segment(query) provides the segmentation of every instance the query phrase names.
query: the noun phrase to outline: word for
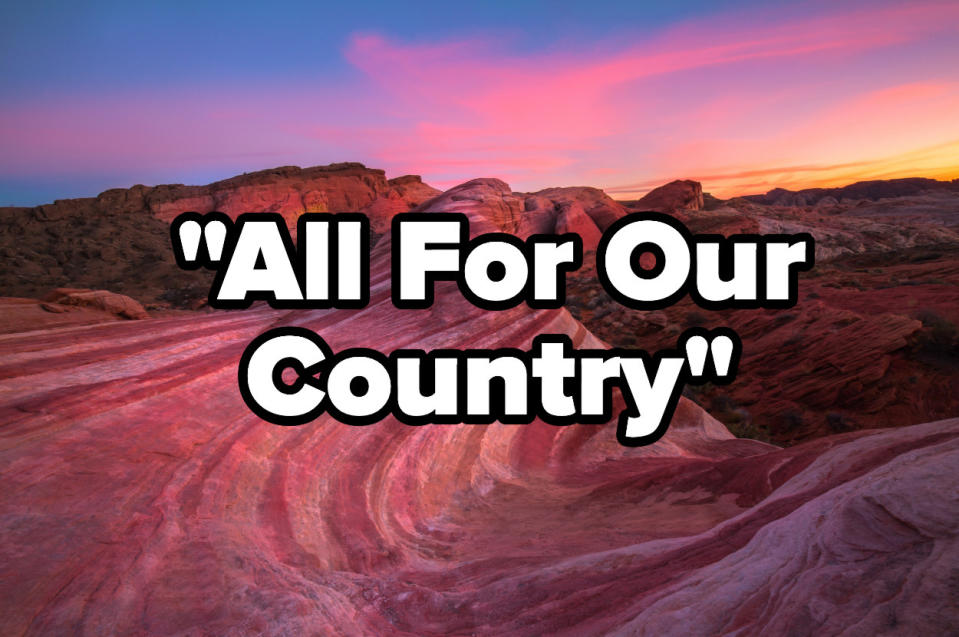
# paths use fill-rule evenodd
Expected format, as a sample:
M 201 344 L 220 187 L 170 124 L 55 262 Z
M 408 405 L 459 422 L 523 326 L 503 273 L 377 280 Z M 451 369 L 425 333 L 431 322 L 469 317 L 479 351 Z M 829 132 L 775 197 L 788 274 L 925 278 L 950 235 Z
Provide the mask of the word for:
M 639 446 L 653 443 L 665 433 L 685 384 L 726 384 L 733 381 L 742 347 L 736 334 L 725 328 L 709 331 L 695 327 L 680 336 L 677 349 L 651 355 L 645 351 L 616 349 L 575 349 L 566 335 L 537 335 L 529 352 L 510 348 L 490 350 L 397 350 L 388 355 L 367 348 L 354 348 L 335 353 L 317 333 L 301 327 L 279 327 L 260 335 L 246 349 L 240 361 L 238 379 L 242 396 L 251 410 L 263 419 L 281 425 L 302 425 L 325 413 L 348 425 L 369 425 L 389 415 L 408 425 L 465 423 L 470 424 L 526 424 L 537 418 L 554 425 L 607 423 L 612 417 L 616 389 L 626 406 L 618 417 L 617 438 L 625 446 Z
M 206 267 L 216 271 L 208 303 L 217 308 L 243 308 L 260 299 L 280 308 L 353 308 L 365 306 L 369 300 L 370 231 L 368 218 L 358 213 L 304 213 L 297 221 L 296 247 L 283 217 L 274 213 L 244 214 L 235 221 L 220 213 L 185 213 L 176 218 L 170 231 L 178 264 L 187 269 Z M 798 298 L 798 272 L 813 267 L 814 245 L 811 235 L 693 235 L 671 216 L 655 213 L 637 213 L 623 217 L 605 231 L 596 251 L 596 270 L 602 286 L 619 303 L 636 309 L 661 309 L 687 295 L 706 309 L 792 307 Z M 394 216 L 391 231 L 391 293 L 394 306 L 404 309 L 426 308 L 433 304 L 436 281 L 455 281 L 462 294 L 473 304 L 489 310 L 507 309 L 524 302 L 535 308 L 556 308 L 565 303 L 565 275 L 582 266 L 583 244 L 578 234 L 534 235 L 524 240 L 506 233 L 490 233 L 471 238 L 467 216 L 456 213 L 407 213 Z M 641 262 L 645 254 L 652 254 L 656 265 L 644 268 Z

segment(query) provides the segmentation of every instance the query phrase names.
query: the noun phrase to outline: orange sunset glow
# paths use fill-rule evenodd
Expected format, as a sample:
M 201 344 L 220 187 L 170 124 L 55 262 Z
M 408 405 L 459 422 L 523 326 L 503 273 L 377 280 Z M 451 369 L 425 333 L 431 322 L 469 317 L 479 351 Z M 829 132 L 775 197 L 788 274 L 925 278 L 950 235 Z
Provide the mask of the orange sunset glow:
M 594 184 L 621 198 L 633 198 L 672 178 L 692 178 L 721 198 L 785 188 L 838 185 L 864 179 L 918 176 L 951 179 L 959 176 L 959 4 L 921 1 L 916 3 L 810 3 L 782 10 L 760 6 L 678 10 L 655 20 L 572 24 L 567 20 L 531 15 L 516 25 L 484 24 L 478 15 L 426 35 L 399 24 L 345 28 L 307 42 L 294 54 L 282 55 L 281 33 L 256 33 L 258 40 L 279 39 L 248 65 L 219 73 L 229 54 L 211 49 L 176 69 L 131 42 L 136 68 L 117 67 L 114 79 L 78 68 L 58 82 L 35 74 L 0 99 L 3 203 L 35 203 L 64 194 L 88 193 L 141 181 L 199 183 L 272 165 L 360 161 L 393 174 L 414 173 L 441 189 L 478 176 L 500 177 L 523 192 L 556 185 Z M 246 33 L 254 25 L 225 23 L 217 28 Z M 202 16 L 185 27 L 203 28 Z

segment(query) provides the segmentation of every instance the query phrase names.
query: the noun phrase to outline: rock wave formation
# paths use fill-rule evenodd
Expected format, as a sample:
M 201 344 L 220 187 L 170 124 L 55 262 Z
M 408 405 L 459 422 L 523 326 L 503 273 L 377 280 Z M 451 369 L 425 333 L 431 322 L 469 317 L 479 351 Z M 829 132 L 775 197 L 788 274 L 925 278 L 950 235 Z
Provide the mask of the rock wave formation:
M 43 328 L 0 336 L 0 531 L 0 625 L 4 634 L 642 635 L 793 634 L 947 634 L 957 627 L 959 420 L 825 437 L 787 449 L 734 436 L 691 400 L 683 399 L 665 439 L 652 446 L 632 450 L 616 444 L 613 425 L 553 427 L 548 424 L 408 427 L 392 420 L 354 428 L 323 417 L 300 427 L 277 427 L 259 420 L 243 404 L 236 386 L 236 365 L 247 342 L 270 327 L 295 324 L 315 330 L 334 348 L 527 347 L 538 333 L 566 333 L 578 347 L 600 347 L 602 343 L 564 309 L 485 312 L 464 301 L 453 283 L 437 283 L 437 302 L 428 310 L 396 311 L 389 302 L 389 237 L 373 250 L 371 304 L 362 310 L 276 311 L 260 305 L 247 311 Z M 561 224 L 603 224 L 622 210 L 586 190 L 518 196 L 497 180 L 476 180 L 423 204 L 423 210 L 463 211 L 476 232 L 503 230 L 522 236 Z

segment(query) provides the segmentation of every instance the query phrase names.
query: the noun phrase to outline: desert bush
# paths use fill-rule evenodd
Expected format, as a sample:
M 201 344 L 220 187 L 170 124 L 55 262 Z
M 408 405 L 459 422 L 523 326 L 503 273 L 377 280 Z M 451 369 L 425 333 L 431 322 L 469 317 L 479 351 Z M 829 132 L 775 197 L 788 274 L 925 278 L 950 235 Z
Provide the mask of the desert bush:
M 826 414 L 826 423 L 832 433 L 841 433 L 851 431 L 855 428 L 854 424 L 842 414 L 834 412 Z
M 919 337 L 919 345 L 924 349 L 955 354 L 959 352 L 959 328 L 952 320 L 939 314 L 935 311 L 926 309 L 919 312 L 917 317 L 922 323 L 924 328 Z
M 724 393 L 720 393 L 711 398 L 708 411 L 714 417 L 725 425 L 730 432 L 738 438 L 744 438 L 767 442 L 771 442 L 769 431 L 755 423 L 749 410 L 738 405 L 732 397 Z
M 702 326 L 706 325 L 708 321 L 708 317 L 701 312 L 695 311 L 691 311 L 686 314 L 685 321 L 686 327 Z
M 802 412 L 794 409 L 790 409 L 783 412 L 781 416 L 782 430 L 785 433 L 789 433 L 794 432 L 799 429 L 806 423 Z

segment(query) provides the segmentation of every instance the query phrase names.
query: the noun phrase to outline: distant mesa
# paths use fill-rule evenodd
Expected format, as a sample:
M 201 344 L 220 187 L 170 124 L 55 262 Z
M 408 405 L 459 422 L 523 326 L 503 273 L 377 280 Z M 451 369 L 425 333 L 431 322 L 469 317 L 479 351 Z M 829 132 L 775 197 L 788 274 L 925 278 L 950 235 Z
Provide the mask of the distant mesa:
M 764 205 L 797 206 L 815 205 L 823 202 L 834 203 L 853 200 L 863 200 L 876 201 L 880 199 L 913 196 L 934 191 L 959 192 L 959 179 L 946 181 L 924 178 L 902 178 L 898 179 L 861 181 L 847 186 L 831 188 L 812 188 L 793 191 L 781 188 L 776 188 L 762 195 L 753 195 L 742 197 L 746 200 Z

